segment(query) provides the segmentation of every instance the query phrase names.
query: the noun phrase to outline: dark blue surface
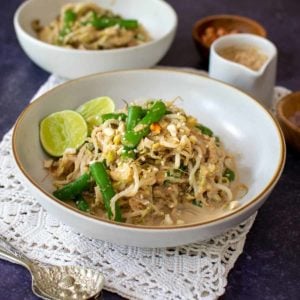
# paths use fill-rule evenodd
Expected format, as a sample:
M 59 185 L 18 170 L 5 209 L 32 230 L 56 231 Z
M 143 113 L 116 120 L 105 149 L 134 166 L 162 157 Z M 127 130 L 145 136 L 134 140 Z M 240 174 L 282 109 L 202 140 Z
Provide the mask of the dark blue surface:
M 286 166 L 281 179 L 268 200 L 260 210 L 255 223 L 248 236 L 244 251 L 229 275 L 227 288 L 222 300 L 233 299 L 300 299 L 300 221 L 300 154 L 288 149 Z M 278 84 L 294 90 L 300 90 L 300 0 L 259 0 L 245 1 L 223 0 L 169 0 L 179 14 L 179 27 L 173 46 L 160 64 L 166 65 L 181 66 L 201 68 L 205 66 L 201 61 L 194 47 L 191 37 L 191 29 L 193 24 L 197 19 L 207 15 L 221 13 L 230 13 L 239 14 L 257 19 L 264 25 L 269 33 L 268 37 L 277 45 L 279 51 Z M 21 0 L 1 1 L 0 21 L 0 138 L 12 126 L 18 115 L 26 105 L 37 89 L 47 79 L 48 74 L 33 64 L 25 55 L 17 43 L 13 29 L 13 14 Z M 37 299 L 31 294 L 30 279 L 29 274 L 21 267 L 0 260 L 0 300 Z M 116 295 L 106 292 L 103 299 L 121 299 Z

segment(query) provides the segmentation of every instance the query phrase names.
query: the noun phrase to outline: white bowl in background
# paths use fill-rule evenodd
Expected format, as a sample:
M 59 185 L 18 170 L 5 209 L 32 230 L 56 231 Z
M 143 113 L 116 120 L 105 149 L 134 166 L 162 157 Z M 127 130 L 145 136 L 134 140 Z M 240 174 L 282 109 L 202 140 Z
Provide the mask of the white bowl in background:
M 67 78 L 74 78 L 100 72 L 128 69 L 148 68 L 153 66 L 161 60 L 170 47 L 175 35 L 177 26 L 177 16 L 173 8 L 168 4 L 161 0 L 149 0 L 145 1 L 135 0 L 90 0 L 101 6 L 110 9 L 126 18 L 132 18 L 137 20 L 142 23 L 153 39 L 152 41 L 138 46 L 124 48 L 104 50 L 87 50 L 69 49 L 45 43 L 37 39 L 36 35 L 31 25 L 32 20 L 39 19 L 43 25 L 46 25 L 56 18 L 60 11 L 62 5 L 72 2 L 83 2 L 80 0 L 28 0 L 21 5 L 17 10 L 14 17 L 14 25 L 17 37 L 22 48 L 32 61 L 45 70 L 51 73 Z
M 56 218 L 71 226 L 77 231 L 88 236 L 121 244 L 149 247 L 162 247 L 179 245 L 210 238 L 240 223 L 254 213 L 265 201 L 280 177 L 285 161 L 285 146 L 282 133 L 277 123 L 268 111 L 263 108 L 258 102 L 246 94 L 228 85 L 209 78 L 189 73 L 166 70 L 133 70 L 98 74 L 70 81 L 55 88 L 41 96 L 27 107 L 21 114 L 16 123 L 13 134 L 13 153 L 16 164 L 24 181 L 31 192 L 44 208 Z M 216 135 L 220 137 L 228 150 L 236 156 L 238 172 L 240 177 L 240 181 L 248 185 L 248 192 L 241 200 L 241 206 L 233 211 L 226 211 L 221 215 L 212 220 L 179 226 L 160 227 L 142 226 L 116 223 L 85 214 L 58 200 L 52 196 L 53 187 L 50 176 L 46 176 L 47 172 L 43 167 L 43 161 L 47 156 L 41 147 L 39 139 L 39 123 L 43 118 L 51 113 L 66 109 L 74 109 L 87 100 L 91 99 L 105 94 L 115 100 L 117 109 L 124 106 L 124 101 L 141 101 L 151 98 L 172 99 L 179 95 L 183 100 L 175 103 L 185 109 L 187 113 L 196 117 L 199 121 L 212 129 Z

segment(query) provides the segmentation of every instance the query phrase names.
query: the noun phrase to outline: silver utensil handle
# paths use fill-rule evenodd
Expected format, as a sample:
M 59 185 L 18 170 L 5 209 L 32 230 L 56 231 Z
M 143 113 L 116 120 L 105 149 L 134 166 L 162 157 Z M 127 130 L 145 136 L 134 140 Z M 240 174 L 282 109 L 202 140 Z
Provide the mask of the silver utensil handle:
M 19 264 L 27 268 L 29 268 L 30 264 L 30 260 L 27 257 L 14 247 L 8 242 L 6 241 L 0 236 L 0 258 L 2 258 L 7 260 L 10 262 L 14 263 Z

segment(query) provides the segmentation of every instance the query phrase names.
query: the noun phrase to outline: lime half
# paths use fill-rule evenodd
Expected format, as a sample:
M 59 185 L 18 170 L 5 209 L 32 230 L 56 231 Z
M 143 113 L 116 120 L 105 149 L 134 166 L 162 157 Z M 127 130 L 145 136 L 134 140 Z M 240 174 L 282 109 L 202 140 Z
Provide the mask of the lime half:
M 88 101 L 83 104 L 76 109 L 76 111 L 80 113 L 83 116 L 86 121 L 88 125 L 88 126 L 89 131 L 90 133 L 94 126 L 97 126 L 101 124 L 101 116 L 102 114 L 111 113 L 115 110 L 115 106 L 114 102 L 110 97 L 104 96 L 103 97 L 99 97 Z
M 57 157 L 62 156 L 64 152 L 67 148 L 71 148 L 76 149 L 81 146 L 84 142 L 87 136 L 87 125 L 83 117 L 78 113 L 74 111 L 68 110 L 63 110 L 65 111 L 56 112 L 48 116 L 41 121 L 40 126 L 40 140 L 43 147 L 46 152 L 51 155 Z

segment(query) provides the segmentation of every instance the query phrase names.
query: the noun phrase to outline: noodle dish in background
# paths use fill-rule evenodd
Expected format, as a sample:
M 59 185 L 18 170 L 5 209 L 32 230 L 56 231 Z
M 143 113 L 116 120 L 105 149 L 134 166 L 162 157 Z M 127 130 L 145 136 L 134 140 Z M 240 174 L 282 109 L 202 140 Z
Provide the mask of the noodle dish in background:
M 18 40 L 25 53 L 39 66 L 50 73 L 66 78 L 75 78 L 100 72 L 128 69 L 148 68 L 153 66 L 159 62 L 169 49 L 173 41 L 177 27 L 177 16 L 175 11 L 168 3 L 158 0 L 149 0 L 145 1 L 135 0 L 117 0 L 113 1 L 107 0 L 93 0 L 89 1 L 63 0 L 54 1 L 38 0 L 27 0 L 17 10 L 14 17 L 14 25 Z

